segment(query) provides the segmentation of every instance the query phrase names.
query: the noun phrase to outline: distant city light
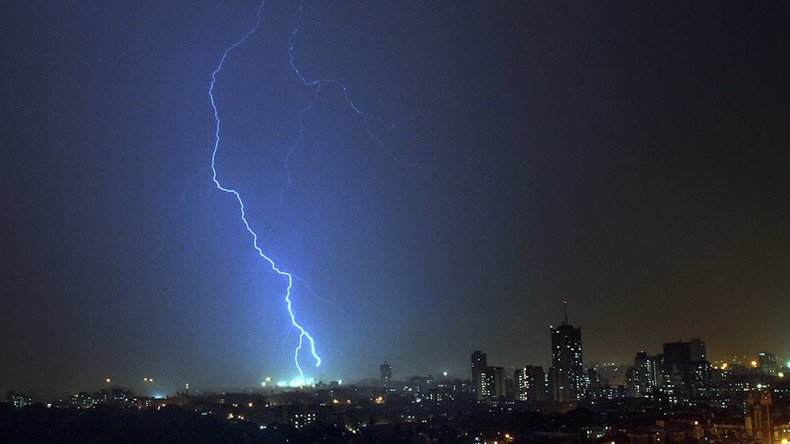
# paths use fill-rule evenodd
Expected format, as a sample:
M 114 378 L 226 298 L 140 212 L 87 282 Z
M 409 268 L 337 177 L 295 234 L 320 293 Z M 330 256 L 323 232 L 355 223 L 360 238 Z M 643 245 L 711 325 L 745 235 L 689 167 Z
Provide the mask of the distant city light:
M 446 376 L 444 377 L 448 376 L 448 372 L 447 371 L 443 371 L 443 376 Z
M 106 378 L 105 382 L 109 384 L 110 382 L 111 384 L 111 378 Z
M 754 360 L 751 361 L 751 366 L 754 368 L 758 367 L 758 362 Z

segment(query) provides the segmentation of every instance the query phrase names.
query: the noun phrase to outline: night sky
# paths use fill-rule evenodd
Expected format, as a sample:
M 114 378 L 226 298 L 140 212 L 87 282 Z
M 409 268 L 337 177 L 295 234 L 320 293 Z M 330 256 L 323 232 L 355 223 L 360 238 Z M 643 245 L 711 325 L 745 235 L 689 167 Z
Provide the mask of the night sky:
M 299 132 L 298 114 L 314 97 L 287 64 L 288 39 L 297 18 L 297 3 L 273 1 L 264 7 L 261 29 L 229 56 L 214 91 L 223 123 L 217 166 L 221 180 L 243 194 L 251 224 L 267 241 L 261 245 L 284 268 L 311 283 L 296 285 L 293 305 L 301 322 L 314 336 L 324 364 L 316 371 L 305 358 L 306 375 L 325 380 L 376 377 L 380 362 L 391 361 L 396 378 L 442 371 L 467 376 L 470 351 L 483 348 L 497 365 L 549 364 L 549 325 L 562 320 L 562 299 L 569 299 L 569 321 L 582 327 L 586 362 L 629 362 L 637 350 L 660 351 L 662 342 L 701 337 L 712 360 L 766 350 L 790 356 L 790 90 L 788 4 L 735 5 L 716 2 L 306 2 L 301 28 L 294 40 L 294 60 L 307 78 L 343 81 L 356 105 L 373 115 L 371 130 L 387 147 L 374 144 L 336 86 L 327 85 L 304 118 L 305 136 L 289 158 L 293 182 L 276 221 L 278 198 L 286 182 L 283 160 Z M 259 259 L 240 220 L 236 200 L 213 187 L 209 166 L 215 126 L 208 98 L 209 79 L 223 51 L 255 24 L 256 0 L 192 2 L 5 2 L 0 20 L 2 127 L 0 314 L 0 390 L 59 391 L 99 388 L 106 377 L 141 391 L 254 386 L 266 376 L 286 380 L 296 375 L 291 355 L 298 339 L 282 302 L 286 283 Z M 142 377 L 156 377 L 157 385 L 143 389 Z

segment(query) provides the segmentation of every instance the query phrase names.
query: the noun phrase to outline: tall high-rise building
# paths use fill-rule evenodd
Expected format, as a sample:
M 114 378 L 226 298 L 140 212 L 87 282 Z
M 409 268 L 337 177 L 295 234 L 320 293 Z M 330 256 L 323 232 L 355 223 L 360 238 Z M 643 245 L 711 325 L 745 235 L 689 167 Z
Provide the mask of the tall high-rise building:
M 690 360 L 693 362 L 707 361 L 705 346 L 705 342 L 698 338 L 691 338 L 689 345 Z
M 693 339 L 689 342 L 675 342 L 663 344 L 664 355 L 663 370 L 674 390 L 690 395 L 702 394 L 710 384 L 710 365 L 706 359 L 705 348 L 705 343 L 699 339 Z
M 483 399 L 482 390 L 482 382 L 481 375 L 487 367 L 487 355 L 478 349 L 471 354 L 471 366 L 473 386 L 475 391 L 475 395 L 477 399 Z
M 482 371 L 480 377 L 481 383 L 481 387 L 479 399 L 490 400 L 497 400 L 505 396 L 505 389 L 504 372 L 502 367 L 489 366 Z
M 553 399 L 562 402 L 572 401 L 582 399 L 586 392 L 586 378 L 583 364 L 581 330 L 567 323 L 567 311 L 562 325 L 551 327 L 552 367 L 550 373 L 551 390 Z
M 691 361 L 690 343 L 686 342 L 678 341 L 679 342 L 663 343 L 663 349 L 665 360 L 665 365 L 669 368 L 683 364 Z
M 507 375 L 503 371 L 504 387 L 504 396 L 506 400 L 515 400 L 517 399 L 515 383 L 515 380 Z
M 380 365 L 380 380 L 386 383 L 392 380 L 392 367 L 389 363 L 385 362 L 384 363 Z
M 778 371 L 777 364 L 776 356 L 774 353 L 763 351 L 758 353 L 758 358 L 759 368 L 761 372 L 772 375 L 776 375 Z
M 679 341 L 678 342 L 666 343 L 663 344 L 664 358 L 664 371 L 668 377 L 671 385 L 675 390 L 683 391 L 690 388 L 691 374 L 691 362 L 690 343 Z
M 633 396 L 644 396 L 654 392 L 661 383 L 662 362 L 663 356 L 648 356 L 645 351 L 639 351 L 634 359 L 634 367 L 632 379 L 629 383 L 631 384 L 631 388 Z
M 546 401 L 546 379 L 543 367 L 539 366 L 527 366 L 515 370 L 514 375 L 514 379 L 516 383 L 516 399 L 523 401 Z
M 517 368 L 514 372 L 514 380 L 516 396 L 516 400 L 525 401 L 527 397 L 525 368 Z

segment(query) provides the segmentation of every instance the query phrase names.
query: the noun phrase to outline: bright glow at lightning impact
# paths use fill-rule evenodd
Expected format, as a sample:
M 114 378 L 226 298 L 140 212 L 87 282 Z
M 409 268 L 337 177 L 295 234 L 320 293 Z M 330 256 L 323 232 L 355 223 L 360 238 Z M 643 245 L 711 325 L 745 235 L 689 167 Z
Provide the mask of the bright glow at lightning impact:
M 299 363 L 299 353 L 306 337 L 310 346 L 310 350 L 317 367 L 321 365 L 321 358 L 317 355 L 314 338 L 297 322 L 292 305 L 291 296 L 291 291 L 293 287 L 294 277 L 291 273 L 281 270 L 272 259 L 263 252 L 258 242 L 258 236 L 251 227 L 246 217 L 244 202 L 239 192 L 233 189 L 224 187 L 218 179 L 218 175 L 216 167 L 216 157 L 220 143 L 220 134 L 221 122 L 214 95 L 214 90 L 218 75 L 221 71 L 225 61 L 231 52 L 246 41 L 259 27 L 261 23 L 261 14 L 264 3 L 262 0 L 257 9 L 255 25 L 244 34 L 241 38 L 226 49 L 211 76 L 210 88 L 208 92 L 216 123 L 214 144 L 211 157 L 212 180 L 220 191 L 234 195 L 239 204 L 240 214 L 245 227 L 252 237 L 253 246 L 260 256 L 269 263 L 273 271 L 287 279 L 285 301 L 292 325 L 300 331 L 299 344 L 294 353 L 294 361 L 302 379 L 305 376 Z

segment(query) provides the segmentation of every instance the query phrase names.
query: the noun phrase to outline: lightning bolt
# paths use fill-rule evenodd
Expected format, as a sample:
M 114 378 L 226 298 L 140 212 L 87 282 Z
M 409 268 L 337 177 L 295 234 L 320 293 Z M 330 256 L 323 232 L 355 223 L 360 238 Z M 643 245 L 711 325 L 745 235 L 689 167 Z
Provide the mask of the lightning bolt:
M 238 203 L 243 224 L 252 237 L 252 243 L 259 256 L 267 262 L 273 271 L 287 280 L 285 301 L 292 325 L 300 332 L 297 346 L 294 352 L 294 361 L 302 379 L 304 374 L 299 362 L 299 353 L 307 340 L 317 368 L 321 363 L 321 359 L 316 352 L 315 342 L 312 336 L 297 322 L 292 304 L 291 297 L 294 281 L 297 280 L 303 283 L 312 291 L 307 282 L 292 273 L 280 269 L 272 259 L 264 253 L 259 244 L 259 237 L 247 221 L 244 203 L 240 194 L 237 190 L 223 186 L 219 180 L 216 165 L 216 157 L 220 143 L 220 132 L 221 122 L 214 95 L 214 90 L 218 77 L 229 54 L 255 33 L 260 26 L 262 10 L 266 1 L 261 0 L 256 10 L 256 23 L 237 41 L 225 49 L 219 62 L 211 75 L 211 81 L 208 93 L 216 122 L 214 143 L 211 158 L 212 179 L 218 189 L 235 197 Z M 289 37 L 287 54 L 290 67 L 305 87 L 313 88 L 314 93 L 312 99 L 298 114 L 299 133 L 287 150 L 283 165 L 286 173 L 286 184 L 280 191 L 275 221 L 262 241 L 268 241 L 272 232 L 278 225 L 285 195 L 292 185 L 289 162 L 292 155 L 303 139 L 305 131 L 304 116 L 315 105 L 324 86 L 340 88 L 345 102 L 354 113 L 359 116 L 365 130 L 371 141 L 393 161 L 403 167 L 425 170 L 431 169 L 421 164 L 404 162 L 392 153 L 381 139 L 375 135 L 370 121 L 383 121 L 381 117 L 364 112 L 351 98 L 345 84 L 332 78 L 310 80 L 302 74 L 296 63 L 294 53 L 294 41 L 300 30 L 305 0 L 301 0 L 298 5 L 297 19 Z
M 251 227 L 246 215 L 244 202 L 240 194 L 237 190 L 223 186 L 218 179 L 218 173 L 216 167 L 216 158 L 220 143 L 220 135 L 221 121 L 215 99 L 214 94 L 218 74 L 220 73 L 229 54 L 243 43 L 258 30 L 261 23 L 261 14 L 265 1 L 261 1 L 256 11 L 256 23 L 238 40 L 225 50 L 219 62 L 211 75 L 211 80 L 208 93 L 215 120 L 215 138 L 211 158 L 212 179 L 219 190 L 234 196 L 239 205 L 241 219 L 246 229 L 252 237 L 252 245 L 262 259 L 268 263 L 273 271 L 287 280 L 287 285 L 285 299 L 287 309 L 292 324 L 300 333 L 298 346 L 294 352 L 294 361 L 301 378 L 305 377 L 299 362 L 299 353 L 306 338 L 310 346 L 310 350 L 315 362 L 316 367 L 320 366 L 321 360 L 316 351 L 315 342 L 313 338 L 303 326 L 298 323 L 292 306 L 291 293 L 294 281 L 294 275 L 279 268 L 273 259 L 266 255 L 258 243 L 258 235 Z
M 288 55 L 290 66 L 296 75 L 306 87 L 313 87 L 315 94 L 313 100 L 300 112 L 299 121 L 301 126 L 300 131 L 300 135 L 294 145 L 298 144 L 302 136 L 304 129 L 302 122 L 302 115 L 314 105 L 318 97 L 322 86 L 329 85 L 337 87 L 341 89 L 343 94 L 343 98 L 351 110 L 359 116 L 369 137 L 375 144 L 382 151 L 396 163 L 403 167 L 420 169 L 421 170 L 431 170 L 426 166 L 417 162 L 409 163 L 405 162 L 399 158 L 387 148 L 386 144 L 378 137 L 374 133 L 371 126 L 371 120 L 379 121 L 383 121 L 383 118 L 366 112 L 356 105 L 349 95 L 348 88 L 344 83 L 332 78 L 310 80 L 302 74 L 295 61 L 295 57 L 293 53 L 294 47 L 294 40 L 300 30 L 304 6 L 304 0 L 300 0 L 298 8 L 297 20 L 288 41 Z M 286 158 L 286 166 L 291 153 L 289 150 L 289 154 Z M 290 185 L 290 176 L 288 181 Z
M 434 169 L 417 162 L 408 163 L 403 161 L 394 154 L 380 138 L 375 135 L 371 125 L 371 121 L 383 121 L 383 118 L 363 111 L 350 97 L 347 86 L 342 82 L 331 78 L 311 80 L 304 76 L 296 63 L 294 53 L 295 45 L 294 41 L 300 30 L 304 7 L 304 0 L 299 0 L 297 18 L 288 40 L 288 48 L 287 52 L 289 64 L 292 70 L 305 87 L 313 88 L 313 98 L 298 114 L 299 130 L 298 135 L 288 150 L 284 162 L 287 183 L 284 188 L 280 191 L 278 207 L 274 223 L 267 233 L 265 241 L 269 240 L 273 231 L 278 227 L 285 194 L 290 190 L 292 183 L 289 161 L 295 150 L 300 144 L 304 136 L 305 129 L 304 116 L 316 104 L 323 86 L 328 85 L 342 89 L 343 98 L 350 109 L 360 117 L 367 135 L 381 151 L 393 161 L 402 167 L 418 169 L 426 172 Z M 398 124 L 388 124 L 387 129 L 394 129 Z

